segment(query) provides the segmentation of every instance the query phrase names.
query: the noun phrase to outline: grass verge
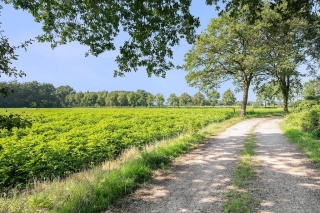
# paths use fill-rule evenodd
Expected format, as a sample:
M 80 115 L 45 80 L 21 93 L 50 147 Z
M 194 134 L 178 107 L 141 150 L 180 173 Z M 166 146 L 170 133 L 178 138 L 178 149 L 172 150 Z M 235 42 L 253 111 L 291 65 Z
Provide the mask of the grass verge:
M 106 209 L 116 200 L 130 193 L 140 185 L 152 177 L 154 170 L 165 167 L 171 163 L 173 159 L 193 149 L 197 144 L 205 142 L 205 138 L 212 132 L 216 134 L 223 131 L 228 127 L 242 120 L 241 118 L 233 118 L 223 122 L 210 125 L 195 134 L 189 135 L 184 135 L 172 140 L 162 141 L 146 147 L 142 151 L 135 148 L 130 149 L 115 161 L 109 161 L 92 169 L 75 174 L 65 179 L 45 182 L 35 182 L 32 187 L 21 192 L 13 189 L 8 193 L 1 196 L 0 199 L 1 213 L 24 212 L 24 213 L 43 212 L 55 212 L 64 213 L 68 212 L 87 213 L 102 211 Z
M 258 200 L 250 195 L 250 186 L 255 177 L 255 172 L 254 168 L 257 164 L 254 160 L 254 148 L 256 144 L 255 139 L 253 133 L 251 133 L 244 143 L 244 150 L 241 154 L 238 165 L 235 169 L 234 174 L 234 179 L 232 183 L 234 187 L 227 195 L 227 200 L 223 204 L 223 211 L 226 213 L 231 213 L 235 212 L 240 213 L 247 213 L 251 211 L 258 206 L 259 202 Z
M 315 137 L 313 133 L 309 132 L 310 133 L 302 131 L 301 126 L 301 120 L 304 118 L 301 118 L 299 113 L 296 114 L 292 114 L 287 117 L 280 125 L 281 129 L 283 132 L 286 138 L 291 142 L 297 145 L 305 154 L 305 155 L 319 167 L 320 167 L 320 140 Z

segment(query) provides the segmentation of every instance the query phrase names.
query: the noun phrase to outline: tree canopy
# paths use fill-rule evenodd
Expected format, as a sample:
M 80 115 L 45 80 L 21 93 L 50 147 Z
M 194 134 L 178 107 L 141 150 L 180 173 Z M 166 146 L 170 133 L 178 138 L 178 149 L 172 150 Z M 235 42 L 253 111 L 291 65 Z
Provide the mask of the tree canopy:
M 227 106 L 231 106 L 231 105 L 235 104 L 236 100 L 234 93 L 230 90 L 232 89 L 229 89 L 225 91 L 222 96 L 222 100 L 223 104 Z
M 316 79 L 312 79 L 304 83 L 304 88 L 303 95 L 305 99 L 310 100 L 319 99 L 320 97 L 320 78 L 314 78 Z
M 127 72 L 135 71 L 140 67 L 145 67 L 149 76 L 153 75 L 165 77 L 167 71 L 173 68 L 174 64 L 170 60 L 173 56 L 172 47 L 179 44 L 180 40 L 184 38 L 190 43 L 194 42 L 196 38 L 195 29 L 200 26 L 199 19 L 190 13 L 191 0 L 139 0 L 135 1 L 129 0 L 116 1 L 112 0 L 67 0 L 63 1 L 59 0 L 0 0 L 6 4 L 11 4 L 14 8 L 28 11 L 35 19 L 35 21 L 42 24 L 43 34 L 38 36 L 37 40 L 41 42 L 49 42 L 53 48 L 59 45 L 65 44 L 73 41 L 77 41 L 81 44 L 89 47 L 85 55 L 91 54 L 97 56 L 103 52 L 115 49 L 114 39 L 122 32 L 127 33 L 129 38 L 123 44 L 120 48 L 120 55 L 115 58 L 119 69 L 115 71 L 115 76 L 122 76 Z M 306 18 L 310 23 L 318 23 L 318 8 L 319 0 L 305 0 L 301 1 L 291 0 L 287 0 L 287 6 L 286 10 L 281 10 L 277 9 L 277 5 L 283 4 L 284 0 L 275 0 L 270 2 L 269 9 L 276 11 L 285 20 L 298 16 Z M 206 4 L 211 5 L 215 4 L 220 12 L 228 12 L 232 17 L 236 17 L 244 6 L 248 7 L 247 18 L 251 22 L 261 19 L 261 12 L 265 2 L 264 0 L 205 0 Z M 310 33 L 308 39 L 318 38 L 318 34 Z M 225 3 L 224 9 L 219 7 L 220 3 Z
M 257 102 L 259 103 L 263 103 L 266 108 L 267 104 L 271 104 L 275 105 L 275 101 L 277 97 L 277 99 L 282 99 L 280 98 L 279 98 L 279 94 L 281 98 L 279 85 L 273 82 L 261 87 L 257 95 Z
M 224 14 L 215 19 L 212 19 L 206 30 L 200 34 L 195 44 L 190 51 L 187 52 L 184 59 L 185 63 L 183 67 L 188 73 L 186 77 L 187 83 L 191 86 L 199 87 L 202 90 L 211 90 L 228 80 L 232 79 L 235 85 L 237 85 L 239 90 L 243 92 L 243 98 L 241 108 L 241 115 L 245 117 L 249 88 L 252 81 L 256 76 L 260 75 L 263 70 L 263 64 L 259 55 L 260 47 L 261 35 L 259 26 L 249 24 L 246 18 L 246 9 L 244 9 L 238 18 L 231 18 L 228 14 Z
M 181 38 L 185 38 L 191 44 L 195 39 L 195 29 L 200 26 L 199 19 L 190 14 L 190 0 L 185 1 L 171 0 L 167 1 L 159 0 L 136 1 L 128 0 L 117 1 L 111 0 L 69 0 L 65 1 L 57 0 L 28 0 L 24 1 L 18 0 L 1 0 L 5 3 L 13 4 L 14 8 L 26 10 L 35 17 L 35 21 L 42 24 L 43 34 L 37 37 L 38 41 L 43 42 L 50 42 L 52 47 L 74 41 L 78 41 L 80 44 L 90 47 L 86 54 L 91 54 L 97 56 L 106 51 L 115 50 L 114 38 L 118 36 L 120 32 L 124 32 L 128 34 L 129 38 L 120 48 L 120 54 L 116 59 L 119 69 L 115 72 L 115 76 L 122 76 L 126 72 L 136 71 L 138 67 L 145 67 L 149 76 L 153 75 L 165 77 L 166 71 L 171 69 L 175 66 L 169 59 L 173 57 L 172 46 L 178 45 Z
M 260 13 L 264 16 L 263 20 L 259 21 L 262 25 L 261 31 L 262 31 L 261 43 L 262 47 L 259 53 L 264 60 L 264 69 L 265 75 L 257 80 L 256 88 L 264 88 L 260 85 L 277 82 L 283 98 L 283 109 L 286 114 L 288 111 L 288 101 L 291 90 L 295 87 L 299 88 L 301 84 L 301 77 L 305 75 L 305 74 L 298 70 L 298 66 L 305 63 L 312 73 L 314 69 L 314 65 L 318 63 L 317 58 L 313 57 L 319 54 L 319 49 L 314 45 L 310 45 L 304 38 L 308 34 L 310 26 L 305 19 L 299 17 L 295 17 L 287 20 L 283 20 L 281 15 L 273 11 L 268 10 L 267 7 Z M 283 5 L 276 7 L 276 9 L 285 11 L 288 6 L 285 2 Z M 279 30 L 275 31 L 273 25 L 278 26 Z M 276 24 L 269 24 L 274 22 Z
M 218 100 L 220 97 L 220 93 L 219 93 L 215 90 L 208 90 L 210 91 L 206 91 L 206 95 L 210 104 L 214 107 L 214 106 L 218 104 Z

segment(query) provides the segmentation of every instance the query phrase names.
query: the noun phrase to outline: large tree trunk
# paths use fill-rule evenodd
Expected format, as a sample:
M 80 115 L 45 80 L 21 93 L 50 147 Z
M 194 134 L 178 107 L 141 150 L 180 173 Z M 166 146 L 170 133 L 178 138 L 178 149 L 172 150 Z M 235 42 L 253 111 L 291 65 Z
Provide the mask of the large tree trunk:
M 288 108 L 288 96 L 284 96 L 283 109 L 283 110 L 285 114 L 289 113 Z
M 289 113 L 288 108 L 288 95 L 289 97 L 288 92 L 287 90 L 283 90 L 282 92 L 283 96 L 283 110 L 285 114 Z
M 243 79 L 243 84 L 244 88 L 243 93 L 243 99 L 241 105 L 241 112 L 240 116 L 244 117 L 245 115 L 246 117 L 246 109 L 248 98 L 248 94 L 251 78 L 252 80 L 252 74 L 251 74 L 247 77 L 246 75 Z
M 284 76 L 281 78 L 281 82 L 280 84 L 282 92 L 283 98 L 283 110 L 285 114 L 289 113 L 288 108 L 289 91 L 290 85 L 290 76 Z

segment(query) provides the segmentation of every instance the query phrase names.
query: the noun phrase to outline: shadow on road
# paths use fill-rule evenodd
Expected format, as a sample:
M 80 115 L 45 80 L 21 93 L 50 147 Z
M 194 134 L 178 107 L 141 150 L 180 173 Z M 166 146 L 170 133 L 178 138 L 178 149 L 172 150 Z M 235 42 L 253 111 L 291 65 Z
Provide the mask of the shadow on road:
M 258 176 L 257 180 L 254 184 L 255 189 L 254 193 L 261 201 L 261 208 L 259 212 L 313 212 L 320 212 L 319 206 L 320 196 L 320 177 L 315 167 L 302 153 L 297 147 L 292 144 L 290 144 L 282 134 L 278 126 L 278 125 L 281 120 L 273 120 L 268 122 L 262 123 L 257 127 L 255 133 L 258 144 L 255 152 L 261 165 L 258 169 Z

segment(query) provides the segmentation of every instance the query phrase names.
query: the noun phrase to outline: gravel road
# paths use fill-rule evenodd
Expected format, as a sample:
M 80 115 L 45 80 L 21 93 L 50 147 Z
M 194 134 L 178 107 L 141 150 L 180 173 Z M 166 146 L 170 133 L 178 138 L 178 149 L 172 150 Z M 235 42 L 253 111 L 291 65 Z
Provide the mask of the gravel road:
M 272 212 L 278 213 L 289 212 L 320 212 L 320 176 L 313 166 L 294 145 L 289 144 L 282 135 L 278 125 L 283 118 L 258 118 L 243 121 L 229 128 L 218 136 L 209 138 L 208 143 L 200 146 L 189 154 L 182 157 L 172 165 L 171 169 L 163 171 L 137 191 L 121 201 L 106 213 L 130 212 L 135 213 L 174 213 L 181 212 L 204 213 L 223 212 L 221 205 L 226 198 L 226 194 L 232 189 L 231 182 L 236 165 L 243 146 L 243 141 L 254 128 L 259 145 L 256 149 L 256 153 L 261 165 L 257 168 L 258 176 L 253 184 L 253 195 L 261 201 L 261 206 L 254 211 L 263 213 Z
M 278 118 L 272 118 L 260 123 L 255 129 L 255 133 L 258 144 L 255 152 L 261 165 L 258 169 L 258 177 L 254 184 L 254 191 L 257 198 L 262 202 L 258 212 L 265 213 L 273 212 L 278 213 L 320 213 L 320 176 L 314 165 L 307 159 L 297 147 L 292 144 L 290 144 L 282 134 L 278 124 L 284 119 Z

